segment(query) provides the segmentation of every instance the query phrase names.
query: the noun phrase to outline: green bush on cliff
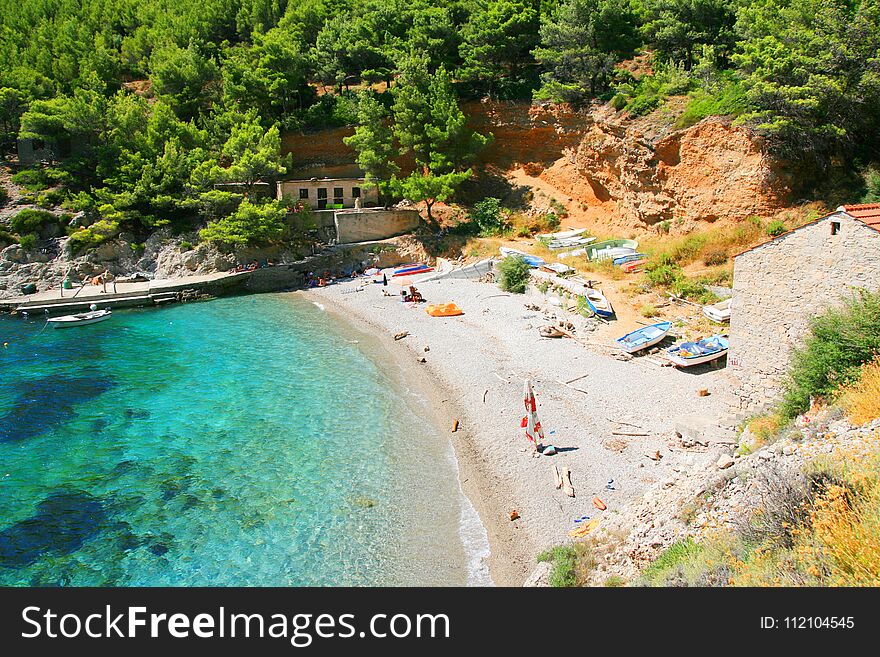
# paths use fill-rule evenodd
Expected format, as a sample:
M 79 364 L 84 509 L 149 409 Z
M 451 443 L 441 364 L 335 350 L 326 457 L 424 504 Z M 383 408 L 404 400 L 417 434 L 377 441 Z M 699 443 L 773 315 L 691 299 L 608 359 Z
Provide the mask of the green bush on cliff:
M 795 350 L 787 379 L 785 383 L 783 401 L 780 409 L 784 416 L 793 417 L 808 410 L 811 398 L 831 398 L 841 385 L 854 381 L 858 378 L 861 366 L 880 354 L 880 294 L 860 290 L 840 307 L 831 308 L 813 320 L 809 334 L 802 348 Z
M 18 213 L 11 219 L 10 224 L 12 231 L 21 235 L 29 233 L 38 233 L 46 224 L 59 222 L 59 217 L 50 212 L 28 208 L 23 210 Z
M 111 219 L 103 219 L 86 228 L 73 232 L 70 237 L 70 244 L 72 253 L 77 254 L 96 247 L 119 234 L 119 222 Z
M 205 241 L 229 246 L 234 245 L 265 245 L 281 240 L 287 231 L 286 209 L 275 200 L 262 204 L 256 204 L 244 200 L 231 215 L 210 223 L 200 231 L 200 238 Z
M 501 261 L 497 267 L 501 276 L 500 283 L 502 289 L 512 293 L 521 294 L 525 292 L 529 279 L 530 266 L 522 256 L 508 256 Z

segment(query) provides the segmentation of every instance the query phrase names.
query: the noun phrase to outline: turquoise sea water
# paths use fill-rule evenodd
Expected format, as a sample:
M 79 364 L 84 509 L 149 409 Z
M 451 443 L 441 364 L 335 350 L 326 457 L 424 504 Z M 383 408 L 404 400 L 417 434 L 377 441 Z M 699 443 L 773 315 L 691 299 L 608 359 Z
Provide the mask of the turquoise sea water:
M 255 296 L 145 310 L 117 311 L 108 322 L 82 327 L 43 331 L 44 321 L 1 316 L 0 381 L 0 585 L 447 585 L 468 583 L 473 547 L 465 548 L 461 528 L 475 521 L 462 498 L 448 440 L 425 419 L 423 402 L 408 392 L 371 338 L 339 326 L 316 306 L 297 295 Z

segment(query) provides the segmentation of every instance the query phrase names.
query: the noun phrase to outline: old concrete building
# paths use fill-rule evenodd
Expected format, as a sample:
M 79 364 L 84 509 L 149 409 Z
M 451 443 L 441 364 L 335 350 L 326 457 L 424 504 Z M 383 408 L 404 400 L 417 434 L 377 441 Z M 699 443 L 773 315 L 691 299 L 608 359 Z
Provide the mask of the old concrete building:
M 799 345 L 807 334 L 811 318 L 860 288 L 876 291 L 880 288 L 880 204 L 842 206 L 832 213 L 739 254 L 734 259 L 734 294 L 731 308 L 729 370 L 734 379 L 736 396 L 741 410 L 759 410 L 768 406 L 778 398 L 781 382 L 787 370 L 792 348 Z
M 375 185 L 366 186 L 364 178 L 323 178 L 315 177 L 310 179 L 283 181 L 277 183 L 277 198 L 303 202 L 313 209 L 314 219 L 320 237 L 329 241 L 342 244 L 381 240 L 416 230 L 421 220 L 417 210 L 409 208 L 388 208 L 378 207 L 378 193 Z
M 357 200 L 360 199 L 360 206 L 364 208 L 378 206 L 378 192 L 375 185 L 366 185 L 364 178 L 315 178 L 310 179 L 282 181 L 277 183 L 277 196 L 279 200 L 286 199 L 303 202 L 315 210 L 354 208 Z

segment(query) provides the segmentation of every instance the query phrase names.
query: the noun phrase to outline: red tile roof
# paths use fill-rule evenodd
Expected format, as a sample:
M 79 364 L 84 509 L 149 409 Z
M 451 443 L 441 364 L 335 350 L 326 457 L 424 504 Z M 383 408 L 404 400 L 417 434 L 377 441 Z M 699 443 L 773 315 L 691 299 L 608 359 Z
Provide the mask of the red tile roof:
M 880 230 L 880 203 L 872 203 L 870 204 L 865 204 L 845 205 L 837 209 L 842 210 L 852 217 L 857 219 L 876 230 Z

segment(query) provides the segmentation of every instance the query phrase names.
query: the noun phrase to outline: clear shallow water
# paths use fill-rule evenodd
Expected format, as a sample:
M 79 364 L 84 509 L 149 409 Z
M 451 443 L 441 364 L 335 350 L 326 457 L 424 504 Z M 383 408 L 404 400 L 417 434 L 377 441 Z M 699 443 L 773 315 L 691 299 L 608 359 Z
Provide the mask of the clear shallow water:
M 60 330 L 42 329 L 44 321 L 0 317 L 0 377 L 0 585 L 454 585 L 474 582 L 474 516 L 463 503 L 449 441 L 424 419 L 423 401 L 407 393 L 370 338 L 336 326 L 322 310 L 294 295 L 262 295 L 140 311 L 119 311 L 106 323 Z

